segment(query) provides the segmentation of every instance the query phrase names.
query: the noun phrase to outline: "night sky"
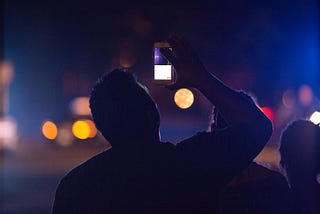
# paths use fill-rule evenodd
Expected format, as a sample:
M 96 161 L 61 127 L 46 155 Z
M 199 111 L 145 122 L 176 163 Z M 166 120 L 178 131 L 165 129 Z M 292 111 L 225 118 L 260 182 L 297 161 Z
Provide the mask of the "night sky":
M 308 84 L 313 90 L 316 97 L 320 95 L 319 82 L 318 51 L 319 47 L 318 22 L 318 10 L 317 1 L 255 1 L 251 0 L 241 1 L 195 1 L 191 2 L 163 1 L 70 1 L 66 2 L 52 1 L 23 1 L 11 0 L 5 2 L 5 58 L 11 61 L 15 68 L 15 78 L 10 88 L 10 107 L 9 114 L 16 119 L 22 136 L 37 136 L 43 119 L 62 121 L 70 118 L 69 101 L 76 96 L 88 96 L 91 88 L 99 75 L 125 63 L 130 66 L 141 82 L 149 87 L 151 93 L 158 103 L 169 138 L 172 130 L 170 126 L 185 120 L 192 124 L 183 128 L 192 130 L 205 128 L 211 107 L 204 98 L 197 96 L 194 106 L 187 110 L 179 110 L 172 101 L 173 93 L 152 84 L 152 45 L 154 41 L 165 40 L 171 33 L 176 33 L 187 38 L 201 58 L 209 71 L 215 74 L 229 85 L 237 89 L 243 89 L 254 94 L 260 104 L 275 107 L 280 103 L 283 91 L 287 89 L 297 90 L 301 84 Z

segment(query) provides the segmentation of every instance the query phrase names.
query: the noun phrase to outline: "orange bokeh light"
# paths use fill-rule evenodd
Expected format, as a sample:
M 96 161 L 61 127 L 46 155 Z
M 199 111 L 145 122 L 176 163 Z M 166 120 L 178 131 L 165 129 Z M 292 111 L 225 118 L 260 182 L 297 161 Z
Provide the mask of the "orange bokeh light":
M 56 125 L 51 121 L 48 121 L 44 122 L 44 123 L 42 127 L 42 134 L 48 139 L 53 140 L 57 137 L 58 131 L 58 129 Z
M 97 130 L 95 125 L 93 121 L 91 120 L 87 120 L 85 121 L 89 127 L 90 131 L 89 138 L 94 138 L 97 134 Z

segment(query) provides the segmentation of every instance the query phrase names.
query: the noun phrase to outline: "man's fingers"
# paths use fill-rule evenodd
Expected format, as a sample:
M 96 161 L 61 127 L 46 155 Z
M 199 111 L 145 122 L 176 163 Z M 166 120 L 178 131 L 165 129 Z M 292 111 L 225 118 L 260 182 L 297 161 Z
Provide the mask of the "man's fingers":
M 173 53 L 170 49 L 166 48 L 161 48 L 160 51 L 163 56 L 165 56 L 165 58 L 173 64 L 174 67 L 176 61 L 175 57 Z
M 179 57 L 183 56 L 186 52 L 184 51 L 186 51 L 183 43 L 182 42 L 182 38 L 178 36 L 174 35 L 172 35 L 168 40 L 169 43 L 172 48 L 173 51 L 176 56 Z

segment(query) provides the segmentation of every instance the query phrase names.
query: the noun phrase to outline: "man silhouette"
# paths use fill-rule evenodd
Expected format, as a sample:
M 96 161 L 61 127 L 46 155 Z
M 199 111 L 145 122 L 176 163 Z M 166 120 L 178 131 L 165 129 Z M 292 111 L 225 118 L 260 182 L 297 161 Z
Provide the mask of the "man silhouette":
M 280 173 L 269 169 L 253 161 L 250 165 L 232 179 L 221 193 L 220 200 L 220 214 L 234 214 L 232 213 L 241 214 L 269 214 L 277 212 L 280 213 L 288 213 L 289 201 L 289 188 L 285 177 Z M 217 108 L 214 108 L 212 116 L 213 120 L 210 127 L 211 131 L 225 129 L 229 126 L 222 116 Z M 254 105 L 258 105 L 252 97 L 244 92 L 240 91 L 241 95 Z
M 314 124 L 310 121 L 304 120 L 295 120 L 288 125 L 284 130 L 281 135 L 279 151 L 281 156 L 280 164 L 286 176 L 290 186 L 293 203 L 293 209 L 292 213 L 307 214 L 320 213 L 320 185 L 317 177 L 320 173 L 320 130 L 319 126 Z
M 144 86 L 137 82 L 133 76 L 128 72 L 118 69 L 102 77 L 93 88 L 90 99 L 90 105 L 93 118 L 97 127 L 103 135 L 111 144 L 112 148 L 99 154 L 70 171 L 61 181 L 57 189 L 52 213 L 173 213 L 197 213 L 216 212 L 219 191 L 237 174 L 248 165 L 264 146 L 270 137 L 272 130 L 271 123 L 257 107 L 245 99 L 236 91 L 228 87 L 207 71 L 188 43 L 179 36 L 171 36 L 168 41 L 173 49 L 162 49 L 162 53 L 175 67 L 178 77 L 176 83 L 168 87 L 173 90 L 180 87 L 194 87 L 204 94 L 220 111 L 230 126 L 226 129 L 212 132 L 201 132 L 175 145 L 170 143 L 161 142 L 159 135 L 160 116 L 156 105 Z

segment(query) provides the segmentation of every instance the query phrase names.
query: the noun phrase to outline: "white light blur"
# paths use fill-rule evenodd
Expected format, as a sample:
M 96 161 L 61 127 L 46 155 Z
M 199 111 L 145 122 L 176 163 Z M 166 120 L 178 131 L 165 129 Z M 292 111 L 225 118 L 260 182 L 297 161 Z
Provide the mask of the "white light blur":
M 89 97 L 76 97 L 78 98 L 74 98 L 70 103 L 70 108 L 71 112 L 75 115 L 82 116 L 89 116 L 91 113 L 89 106 Z
M 309 120 L 316 125 L 320 124 L 320 112 L 316 111 L 310 116 Z
M 17 125 L 15 121 L 11 118 L 7 118 L 9 117 L 0 119 L 0 145 L 1 143 L 0 147 L 11 149 L 13 149 L 16 147 L 17 143 Z

